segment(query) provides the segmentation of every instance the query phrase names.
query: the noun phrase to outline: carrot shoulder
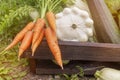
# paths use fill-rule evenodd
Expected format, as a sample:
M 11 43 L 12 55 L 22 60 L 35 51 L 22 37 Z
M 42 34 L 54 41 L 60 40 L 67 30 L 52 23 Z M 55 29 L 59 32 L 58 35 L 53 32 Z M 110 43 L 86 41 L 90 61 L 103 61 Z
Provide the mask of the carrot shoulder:
M 10 49 L 14 46 L 20 41 L 22 40 L 26 32 L 33 29 L 35 23 L 34 22 L 30 22 L 24 27 L 26 28 L 24 28 L 17 34 L 13 40 L 5 49 L 5 50 L 9 50 Z
M 37 21 L 33 30 L 34 31 L 33 35 L 32 46 L 34 44 L 37 39 L 38 39 L 42 29 L 44 28 L 45 23 L 44 19 L 39 19 L 41 18 L 37 19 Z
M 32 49 L 32 56 L 34 56 L 34 53 L 37 48 L 40 44 L 44 36 L 44 32 L 45 30 L 43 28 L 42 30 L 39 37 L 35 43 L 33 44 Z
M 58 45 L 53 38 L 52 31 L 50 27 L 47 27 L 45 30 L 45 36 L 49 47 L 53 55 L 59 66 L 63 69 L 62 58 L 61 57 L 61 53 L 60 49 Z
M 19 52 L 18 57 L 19 59 L 20 57 L 27 48 L 30 47 L 31 43 L 32 43 L 33 31 L 28 31 L 25 35 L 19 48 Z
M 56 25 L 55 16 L 53 12 L 51 11 L 50 11 L 46 13 L 46 17 L 50 27 L 52 28 L 52 30 L 56 32 Z

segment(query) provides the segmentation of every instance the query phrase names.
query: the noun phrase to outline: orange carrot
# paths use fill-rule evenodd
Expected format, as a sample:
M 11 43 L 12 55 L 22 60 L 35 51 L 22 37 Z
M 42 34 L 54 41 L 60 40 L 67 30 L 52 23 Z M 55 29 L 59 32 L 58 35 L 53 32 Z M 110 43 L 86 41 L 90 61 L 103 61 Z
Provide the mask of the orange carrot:
M 47 27 L 45 30 L 45 36 L 49 47 L 53 55 L 59 66 L 63 69 L 62 58 L 61 57 L 61 53 L 60 49 L 58 45 L 53 38 L 52 31 L 50 27 Z
M 32 56 L 34 56 L 34 53 L 37 48 L 40 44 L 44 36 L 44 31 L 46 30 L 43 29 L 40 34 L 39 38 L 37 40 L 33 45 L 32 48 Z
M 51 27 L 53 31 L 52 31 L 54 38 L 56 42 L 57 43 L 58 43 L 57 40 L 56 31 L 56 27 L 55 16 L 53 12 L 51 11 L 50 11 L 46 13 L 46 17 L 50 26 Z
M 37 21 L 33 30 L 34 31 L 33 35 L 32 46 L 38 38 L 41 32 L 41 31 L 43 28 L 45 24 L 45 23 L 44 19 L 40 19 L 40 17 Z
M 57 44 L 58 44 L 57 36 L 55 32 L 52 30 L 53 39 L 54 39 Z
M 46 13 L 46 17 L 49 24 L 52 29 L 52 30 L 56 32 L 56 27 L 55 16 L 53 12 L 51 11 L 50 11 Z
M 25 35 L 19 48 L 19 52 L 18 57 L 19 59 L 20 57 L 23 53 L 31 44 L 32 43 L 33 31 L 28 31 Z
M 5 49 L 5 50 L 9 50 L 10 49 L 14 46 L 20 41 L 22 40 L 26 32 L 33 29 L 35 23 L 34 22 L 30 22 L 24 27 L 26 28 L 24 28 L 16 35 L 14 39 L 11 43 L 11 44 L 8 45 Z

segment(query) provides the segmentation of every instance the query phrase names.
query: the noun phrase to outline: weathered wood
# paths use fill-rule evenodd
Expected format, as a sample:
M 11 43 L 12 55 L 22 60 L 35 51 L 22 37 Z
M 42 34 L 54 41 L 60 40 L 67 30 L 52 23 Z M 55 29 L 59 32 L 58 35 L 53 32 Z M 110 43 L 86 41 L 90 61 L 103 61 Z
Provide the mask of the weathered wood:
M 33 73 L 36 73 L 36 67 L 37 63 L 36 65 L 36 60 L 32 58 L 29 58 L 30 71 Z
M 69 64 L 65 65 L 64 66 L 64 70 L 60 70 L 62 69 L 51 61 L 49 60 L 39 60 L 41 61 L 37 61 L 36 75 L 37 74 L 75 74 L 81 71 L 75 66 L 78 66 L 84 69 L 83 70 L 83 71 L 85 75 L 92 75 L 96 72 L 95 71 L 100 69 L 104 67 L 109 67 L 113 68 L 120 69 L 119 65 L 120 67 L 120 64 L 118 63 L 113 63 L 99 62 L 84 61 L 77 61 L 79 60 L 71 61 Z
M 59 41 L 59 43 L 62 53 L 62 58 L 65 60 L 82 60 L 97 61 L 101 61 L 116 62 L 120 62 L 120 44 L 116 44 L 104 43 L 89 43 L 89 42 L 87 43 L 73 42 Z M 53 59 L 53 57 L 50 50 L 49 49 L 47 44 L 45 40 L 44 40 L 38 48 L 35 53 L 35 56 L 32 57 L 31 55 L 31 51 L 29 49 L 27 52 L 24 56 L 36 59 Z
M 94 20 L 95 31 L 97 35 L 95 36 L 97 36 L 97 40 L 100 42 L 105 42 L 105 43 L 107 42 L 120 43 L 120 37 L 117 24 L 116 23 L 114 19 L 113 18 L 112 13 L 111 15 L 110 11 L 104 1 L 105 0 L 86 0 L 88 3 L 89 8 L 92 15 L 92 19 Z M 114 39 L 113 37 L 114 35 Z

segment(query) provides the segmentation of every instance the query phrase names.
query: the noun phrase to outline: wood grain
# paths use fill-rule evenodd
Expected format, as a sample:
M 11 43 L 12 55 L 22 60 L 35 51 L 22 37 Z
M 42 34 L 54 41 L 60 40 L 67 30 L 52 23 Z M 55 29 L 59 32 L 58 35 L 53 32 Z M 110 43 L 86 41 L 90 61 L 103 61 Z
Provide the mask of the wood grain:
M 99 42 L 102 42 L 107 43 L 105 42 L 110 43 L 120 43 L 120 35 L 118 27 L 110 11 L 104 1 L 105 0 L 86 0 L 88 4 L 88 6 L 90 10 L 92 17 L 92 18 L 94 21 L 94 25 L 95 31 L 97 35 L 96 35 Z
M 64 65 L 64 70 L 61 70 L 61 68 L 55 64 L 50 60 L 39 60 L 37 61 L 36 74 L 74 74 L 78 73 L 82 71 L 83 71 L 85 75 L 95 75 L 93 74 L 97 71 L 95 70 L 99 70 L 105 67 L 109 67 L 113 68 L 120 69 L 119 65 L 120 67 L 120 64 L 118 63 L 113 63 L 109 62 L 111 63 L 101 62 L 86 61 L 81 61 L 77 60 L 73 61 L 69 61 L 71 62 L 66 65 Z M 83 70 L 80 71 L 79 68 L 76 67 L 78 66 Z
M 114 62 L 120 62 L 120 44 L 116 44 L 104 43 L 88 43 L 90 42 L 85 43 L 87 42 L 83 43 L 77 42 L 59 41 L 60 48 L 62 53 L 62 59 L 67 60 L 82 60 L 95 61 L 99 61 Z M 45 40 L 44 40 L 38 48 L 35 53 L 35 56 L 32 57 L 31 55 L 31 51 L 30 49 L 26 52 L 24 56 L 27 57 L 37 59 L 54 59 L 52 55 L 50 50 L 49 49 L 47 44 Z

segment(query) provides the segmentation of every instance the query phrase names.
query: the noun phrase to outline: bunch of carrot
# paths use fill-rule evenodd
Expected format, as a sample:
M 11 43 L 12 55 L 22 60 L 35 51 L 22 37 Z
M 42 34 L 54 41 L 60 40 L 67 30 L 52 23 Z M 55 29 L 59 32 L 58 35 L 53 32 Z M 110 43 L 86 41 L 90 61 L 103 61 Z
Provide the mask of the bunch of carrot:
M 40 44 L 43 38 L 45 37 L 49 47 L 53 55 L 59 66 L 63 69 L 62 59 L 61 57 L 61 53 L 58 43 L 56 33 L 55 17 L 53 12 L 49 11 L 46 13 L 47 25 L 44 18 L 39 18 L 34 22 L 30 22 L 16 35 L 14 39 L 11 43 L 12 44 L 8 45 L 5 49 L 5 51 L 10 49 L 16 45 L 17 43 L 21 42 L 21 43 L 19 47 L 19 49 L 18 58 L 22 57 L 21 56 L 24 52 L 24 51 L 30 47 L 31 47 L 32 51 L 32 56 L 34 56 L 34 54 L 37 48 Z

